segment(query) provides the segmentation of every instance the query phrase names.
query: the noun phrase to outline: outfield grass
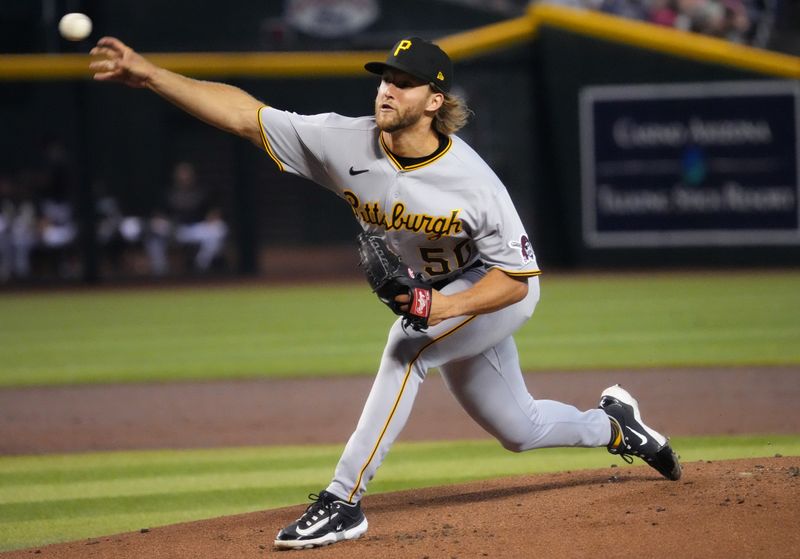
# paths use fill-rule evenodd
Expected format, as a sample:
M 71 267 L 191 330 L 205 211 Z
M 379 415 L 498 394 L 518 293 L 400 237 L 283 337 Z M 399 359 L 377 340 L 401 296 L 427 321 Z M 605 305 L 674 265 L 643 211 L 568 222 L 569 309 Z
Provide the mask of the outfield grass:
M 131 531 L 155 526 L 302 503 L 309 492 L 321 489 L 336 464 L 341 448 L 337 446 L 244 448 L 209 450 L 113 452 L 86 454 L 0 458 L 0 551 Z M 613 462 L 623 468 L 630 467 L 599 449 L 544 449 L 518 455 L 503 451 L 495 441 L 449 442 L 397 444 L 371 485 L 371 493 L 455 483 L 513 475 L 606 467 Z M 684 462 L 752 457 L 800 455 L 800 436 L 717 437 L 677 438 L 672 440 Z
M 63 292 L 0 295 L 0 386 L 303 375 L 372 374 L 376 368 L 387 329 L 394 317 L 371 295 L 365 284 L 299 287 L 217 287 L 131 291 Z M 800 272 L 766 272 L 555 276 L 542 278 L 542 299 L 533 319 L 516 334 L 524 370 L 676 366 L 687 365 L 800 364 Z

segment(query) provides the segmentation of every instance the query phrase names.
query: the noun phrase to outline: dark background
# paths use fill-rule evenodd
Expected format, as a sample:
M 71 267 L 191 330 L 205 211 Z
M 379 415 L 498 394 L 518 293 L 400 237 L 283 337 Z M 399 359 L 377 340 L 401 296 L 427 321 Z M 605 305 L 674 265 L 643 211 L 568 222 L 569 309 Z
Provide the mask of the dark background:
M 176 160 L 193 161 L 201 178 L 218 192 L 231 233 L 231 247 L 222 271 L 227 274 L 256 274 L 265 272 L 258 253 L 269 247 L 306 248 L 349 245 L 358 229 L 349 208 L 326 190 L 278 170 L 262 150 L 192 119 L 151 93 L 85 80 L 0 83 L 0 175 L 20 175 L 42 167 L 46 145 L 60 141 L 69 151 L 67 179 L 82 224 L 91 224 L 94 193 L 102 189 L 117 198 L 125 214 L 146 216 L 158 202 Z M 648 250 L 589 250 L 581 241 L 579 188 L 580 182 L 577 94 L 586 85 L 775 78 L 733 68 L 696 62 L 544 27 L 534 43 L 456 64 L 456 83 L 476 114 L 461 135 L 484 157 L 508 187 L 530 232 L 541 264 L 545 269 L 593 266 L 790 265 L 800 263 L 797 247 L 743 247 Z M 42 2 L 7 0 L 0 4 L 0 53 L 87 52 L 91 42 L 67 43 L 58 36 L 55 23 L 64 11 L 83 11 L 94 19 L 93 41 L 103 35 L 116 35 L 141 52 L 387 49 L 401 36 L 415 34 L 432 39 L 522 14 L 526 2 L 501 2 L 502 8 L 475 8 L 444 1 L 380 2 L 381 17 L 362 33 L 346 38 L 320 39 L 291 30 L 281 20 L 284 3 L 229 0 L 225 2 L 133 0 L 46 0 Z M 366 72 L 361 78 L 248 79 L 227 80 L 273 106 L 301 113 L 334 112 L 355 116 L 371 113 L 377 80 Z M 785 3 L 770 42 L 770 48 L 795 53 L 798 24 L 797 2 Z M 83 233 L 79 247 L 82 265 L 79 279 L 94 281 L 109 276 L 90 236 Z

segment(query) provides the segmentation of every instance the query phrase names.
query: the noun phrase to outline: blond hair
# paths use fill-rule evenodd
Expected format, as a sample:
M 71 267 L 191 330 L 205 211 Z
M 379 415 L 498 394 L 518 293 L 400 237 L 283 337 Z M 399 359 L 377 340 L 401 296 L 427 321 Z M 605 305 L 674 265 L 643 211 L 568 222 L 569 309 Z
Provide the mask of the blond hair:
M 454 94 L 444 93 L 444 103 L 435 114 L 433 122 L 433 128 L 441 134 L 446 135 L 454 134 L 466 125 L 471 114 L 474 114 L 472 110 L 468 108 L 464 99 Z

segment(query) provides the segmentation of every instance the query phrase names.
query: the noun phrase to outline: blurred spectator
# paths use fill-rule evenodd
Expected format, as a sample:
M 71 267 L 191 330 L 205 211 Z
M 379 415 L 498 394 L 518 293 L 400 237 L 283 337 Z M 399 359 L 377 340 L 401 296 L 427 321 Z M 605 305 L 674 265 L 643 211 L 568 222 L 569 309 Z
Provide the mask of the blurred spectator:
M 46 248 L 60 249 L 67 246 L 75 240 L 77 233 L 77 227 L 74 221 L 72 203 L 68 200 L 55 197 L 46 197 L 41 203 L 40 232 L 41 244 Z
M 652 0 L 603 0 L 599 2 L 599 9 L 607 13 L 621 17 L 645 21 L 649 19 L 649 8 Z
M 96 235 L 98 243 L 101 247 L 114 243 L 120 235 L 120 227 L 123 220 L 123 216 L 117 200 L 113 195 L 108 192 L 105 184 L 101 181 L 96 181 L 93 186 L 95 205 L 95 210 L 97 219 L 96 228 Z
M 605 0 L 534 0 L 530 3 L 540 3 L 553 4 L 578 9 L 600 10 L 604 1 Z
M 769 36 L 777 4 L 776 0 L 538 0 L 538 1 L 571 7 L 601 11 L 631 19 L 635 19 L 692 32 L 714 36 L 736 42 L 765 46 Z
M 679 12 L 676 0 L 651 0 L 650 10 L 648 20 L 652 23 L 663 26 L 670 27 L 675 27 Z
M 13 177 L 9 176 L 0 177 L 0 281 L 7 281 L 13 278 L 24 280 L 30 278 L 39 265 L 47 265 L 52 272 L 61 277 L 71 277 L 75 275 L 77 264 L 67 253 L 76 239 L 78 228 L 73 218 L 71 163 L 64 145 L 59 139 L 46 141 L 41 153 L 41 164 L 23 169 Z M 38 256 L 35 261 L 38 266 L 33 265 L 34 255 Z
M 654 23 L 669 24 L 670 18 L 662 19 L 664 14 L 672 12 L 674 16 L 671 22 L 672 26 L 682 30 L 705 34 L 740 42 L 744 41 L 751 25 L 747 11 L 741 0 L 658 0 L 653 3 L 659 17 L 651 18 Z
M 195 167 L 191 163 L 183 161 L 176 164 L 173 170 L 172 183 L 167 193 L 163 207 L 156 212 L 151 219 L 145 237 L 145 247 L 150 260 L 151 272 L 157 275 L 163 275 L 169 272 L 168 248 L 172 241 L 182 247 L 190 247 L 193 251 L 192 264 L 195 270 L 202 272 L 208 271 L 222 252 L 227 234 L 227 226 L 222 217 L 222 212 L 214 202 L 210 191 L 198 183 Z
M 72 198 L 74 194 L 69 156 L 64 145 L 58 141 L 52 141 L 45 148 L 45 162 L 42 170 L 41 199 L 38 209 L 38 239 L 44 252 L 56 274 L 60 277 L 72 277 L 76 275 L 76 263 L 71 257 L 69 249 L 73 246 L 78 234 L 78 227 L 74 217 Z
M 6 282 L 13 278 L 24 279 L 29 277 L 31 273 L 30 255 L 37 241 L 36 211 L 34 202 L 27 194 L 27 190 L 10 177 L 0 176 L 0 281 Z
M 12 201 L 13 183 L 9 177 L 0 176 L 0 281 L 5 282 L 11 278 L 12 272 L 13 249 L 11 237 L 11 230 L 15 212 L 15 208 Z
M 95 226 L 97 246 L 106 263 L 111 268 L 104 271 L 114 273 L 119 272 L 125 265 L 123 258 L 128 243 L 137 243 L 141 238 L 141 226 L 137 228 L 134 235 L 130 237 L 126 237 L 123 225 L 127 219 L 134 219 L 139 223 L 138 218 L 128 218 L 124 216 L 117 198 L 109 192 L 105 181 L 98 179 L 93 184 L 94 205 L 96 222 Z

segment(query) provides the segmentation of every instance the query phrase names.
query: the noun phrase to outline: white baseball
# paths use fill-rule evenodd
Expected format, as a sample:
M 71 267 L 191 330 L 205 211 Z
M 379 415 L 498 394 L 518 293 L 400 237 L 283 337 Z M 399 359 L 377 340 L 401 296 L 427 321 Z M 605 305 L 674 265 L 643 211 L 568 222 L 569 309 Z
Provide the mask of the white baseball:
M 59 22 L 58 28 L 61 35 L 64 39 L 71 41 L 80 41 L 88 37 L 92 30 L 92 21 L 88 16 L 82 13 L 75 12 L 65 14 Z

